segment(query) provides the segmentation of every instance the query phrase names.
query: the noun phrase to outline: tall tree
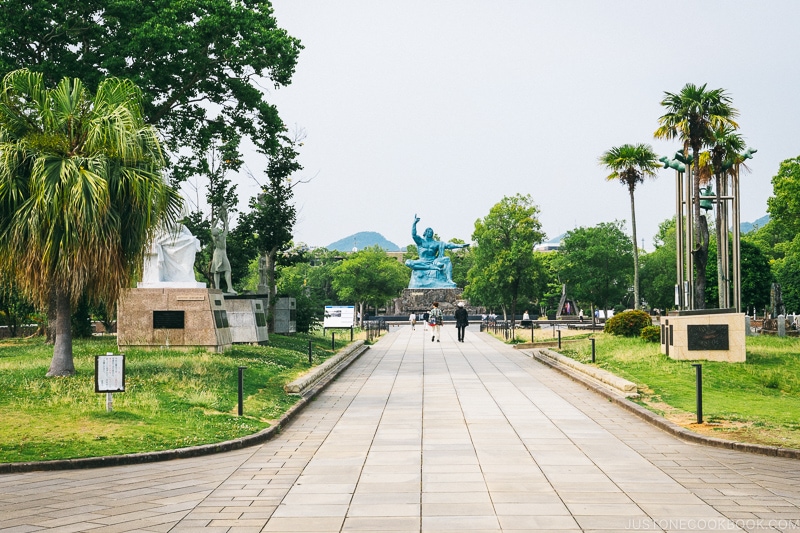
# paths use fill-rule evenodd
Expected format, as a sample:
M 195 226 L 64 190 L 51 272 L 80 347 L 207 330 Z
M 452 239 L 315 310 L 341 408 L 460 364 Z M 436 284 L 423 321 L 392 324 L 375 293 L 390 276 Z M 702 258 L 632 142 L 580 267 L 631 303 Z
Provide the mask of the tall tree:
M 53 293 L 56 302 L 55 345 L 49 376 L 74 374 L 70 312 L 85 293 L 92 301 L 115 302 L 120 288 L 128 285 L 142 265 L 144 248 L 161 219 L 177 217 L 181 200 L 161 177 L 162 157 L 155 129 L 145 123 L 139 90 L 129 81 L 111 78 L 101 82 L 93 97 L 80 80 L 65 78 L 50 90 L 40 74 L 21 69 L 5 75 L 0 88 L 0 265 L 0 270 L 14 276 L 22 292 L 44 308 Z
M 408 269 L 394 258 L 387 255 L 384 250 L 376 246 L 367 248 L 354 253 L 336 265 L 332 271 L 333 278 L 332 285 L 341 301 L 352 302 L 359 308 L 359 323 L 363 323 L 365 305 L 379 306 L 391 299 L 397 297 L 403 289 L 408 286 L 410 274 Z
M 533 251 L 534 246 L 544 241 L 545 235 L 541 230 L 541 224 L 537 217 L 539 210 L 530 195 L 517 194 L 510 197 L 505 197 L 491 208 L 487 216 L 476 221 L 472 238 L 476 245 L 472 251 L 474 262 L 467 275 L 469 283 L 465 290 L 465 297 L 488 305 L 501 304 L 504 310 L 509 306 L 513 324 L 519 298 L 523 296 L 533 299 L 538 289 L 545 281 L 542 265 Z
M 637 185 L 643 182 L 645 177 L 655 177 L 657 168 L 661 166 L 655 153 L 650 145 L 642 144 L 625 144 L 618 147 L 614 147 L 604 153 L 599 159 L 600 163 L 613 172 L 606 179 L 611 180 L 618 180 L 627 187 L 630 198 L 631 210 L 632 244 L 634 263 L 634 309 L 640 309 L 639 274 L 639 258 L 637 240 L 634 193 Z
M 144 116 L 163 133 L 166 147 L 173 156 L 172 180 L 181 181 L 191 174 L 202 174 L 202 161 L 194 154 L 205 154 L 218 137 L 222 137 L 237 151 L 240 137 L 248 137 L 262 150 L 277 146 L 277 135 L 285 128 L 275 108 L 267 102 L 264 87 L 289 85 L 302 44 L 277 25 L 270 2 L 262 0 L 62 0 L 55 2 L 31 2 L 27 0 L 3 0 L 0 12 L 0 75 L 24 67 L 42 73 L 51 86 L 66 76 L 79 78 L 93 91 L 108 76 L 131 79 L 143 92 Z
M 677 280 L 676 263 L 676 230 L 675 217 L 659 223 L 659 231 L 653 240 L 654 250 L 644 255 L 641 259 L 641 277 L 642 297 L 651 308 L 657 308 L 663 310 L 674 308 L 674 288 Z
M 296 210 L 292 202 L 294 185 L 302 181 L 292 182 L 291 176 L 302 168 L 297 159 L 296 142 L 284 136 L 281 145 L 265 153 L 268 160 L 265 171 L 266 179 L 258 196 L 250 200 L 251 211 L 240 218 L 240 226 L 243 232 L 249 233 L 260 255 L 260 265 L 261 278 L 259 282 L 259 292 L 266 291 L 269 295 L 271 325 L 273 324 L 276 289 L 275 275 L 276 263 L 279 253 L 289 249 L 292 239 L 293 226 L 296 220 Z
M 692 158 L 692 173 L 694 237 L 695 247 L 692 252 L 695 268 L 695 309 L 705 309 L 706 268 L 708 256 L 709 237 L 707 221 L 700 208 L 700 194 L 701 176 L 699 164 L 701 149 L 709 144 L 713 131 L 724 127 L 739 128 L 734 119 L 738 116 L 738 111 L 731 106 L 732 100 L 723 89 L 706 90 L 706 83 L 699 87 L 688 82 L 679 93 L 666 92 L 661 104 L 667 112 L 659 118 L 659 127 L 654 134 L 656 138 L 667 139 L 679 138 L 683 143 L 684 156 L 688 157 L 690 150 Z
M 631 246 L 630 239 L 623 233 L 620 221 L 612 223 L 602 223 L 596 226 L 587 228 L 578 228 L 567 233 L 558 252 L 556 262 L 561 280 L 570 287 L 574 296 L 580 301 L 589 303 L 594 308 L 609 309 L 611 304 L 615 305 L 621 303 L 629 287 L 632 262 Z

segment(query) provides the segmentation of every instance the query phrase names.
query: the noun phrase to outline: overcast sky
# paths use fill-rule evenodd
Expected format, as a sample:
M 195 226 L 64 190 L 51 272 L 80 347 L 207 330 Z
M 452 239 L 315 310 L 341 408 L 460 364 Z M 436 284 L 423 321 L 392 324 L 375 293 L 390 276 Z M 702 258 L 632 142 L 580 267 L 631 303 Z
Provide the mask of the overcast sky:
M 650 143 L 659 155 L 673 155 L 679 143 L 654 140 L 664 91 L 677 92 L 688 82 L 727 90 L 739 112 L 740 131 L 748 145 L 759 150 L 742 180 L 742 221 L 752 221 L 766 214 L 766 200 L 772 194 L 771 180 L 782 160 L 800 155 L 800 100 L 800 49 L 796 29 L 800 8 L 796 0 L 756 2 L 732 1 L 656 1 L 392 0 L 272 0 L 278 24 L 304 43 L 292 84 L 269 95 L 286 123 L 307 132 L 300 158 L 304 169 L 297 177 L 314 179 L 294 188 L 298 215 L 294 241 L 320 247 L 359 231 L 376 231 L 402 247 L 412 242 L 409 229 L 415 213 L 421 218 L 420 231 L 430 225 L 441 238 L 470 240 L 475 221 L 486 216 L 493 205 L 509 194 L 530 194 L 540 209 L 539 219 L 549 239 L 579 226 L 624 219 L 630 232 L 630 204 L 626 188 L 617 181 L 606 182 L 607 171 L 596 162 L 604 150 L 627 143 Z M 636 192 L 638 243 L 650 252 L 658 224 L 674 215 L 674 171 L 661 169 L 658 178 L 640 185 Z M 243 181 L 238 190 L 244 205 L 255 190 L 255 183 Z M 258 168 L 258 158 L 246 158 L 251 168 Z

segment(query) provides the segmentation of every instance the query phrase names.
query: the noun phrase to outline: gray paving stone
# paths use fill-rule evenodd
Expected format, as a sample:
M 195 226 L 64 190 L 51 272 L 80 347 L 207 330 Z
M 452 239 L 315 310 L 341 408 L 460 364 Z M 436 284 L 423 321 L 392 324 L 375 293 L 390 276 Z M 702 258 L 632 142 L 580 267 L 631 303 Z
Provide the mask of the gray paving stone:
M 424 332 L 395 327 L 333 382 L 274 439 L 259 446 L 208 457 L 94 470 L 41 472 L 0 476 L 0 531 L 201 532 L 205 533 L 392 531 L 424 532 L 445 531 L 615 531 L 690 530 L 701 520 L 720 520 L 746 531 L 800 531 L 800 461 L 754 455 L 686 443 L 664 433 L 587 389 L 486 335 L 471 331 L 466 343 L 457 343 L 446 327 L 440 346 L 424 343 Z

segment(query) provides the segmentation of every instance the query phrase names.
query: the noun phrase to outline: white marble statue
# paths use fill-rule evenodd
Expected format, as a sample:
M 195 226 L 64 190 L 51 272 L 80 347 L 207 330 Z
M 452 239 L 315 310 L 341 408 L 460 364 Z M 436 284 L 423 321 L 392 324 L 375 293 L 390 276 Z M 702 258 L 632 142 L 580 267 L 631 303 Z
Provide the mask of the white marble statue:
M 205 284 L 196 281 L 194 270 L 195 254 L 201 250 L 201 242 L 182 224 L 177 224 L 165 230 L 160 230 L 155 236 L 150 249 L 145 256 L 142 282 L 137 285 L 141 287 L 156 287 L 160 286 L 204 288 Z

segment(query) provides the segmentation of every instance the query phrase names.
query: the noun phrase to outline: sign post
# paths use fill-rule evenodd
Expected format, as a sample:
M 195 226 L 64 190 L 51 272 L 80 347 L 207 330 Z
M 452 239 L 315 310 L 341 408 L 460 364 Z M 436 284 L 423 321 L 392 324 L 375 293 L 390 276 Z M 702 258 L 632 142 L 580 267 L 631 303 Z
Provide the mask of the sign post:
M 95 357 L 95 393 L 106 393 L 106 406 L 107 412 L 112 412 L 112 392 L 125 392 L 125 358 L 124 354 L 113 354 L 109 352 L 104 355 Z

